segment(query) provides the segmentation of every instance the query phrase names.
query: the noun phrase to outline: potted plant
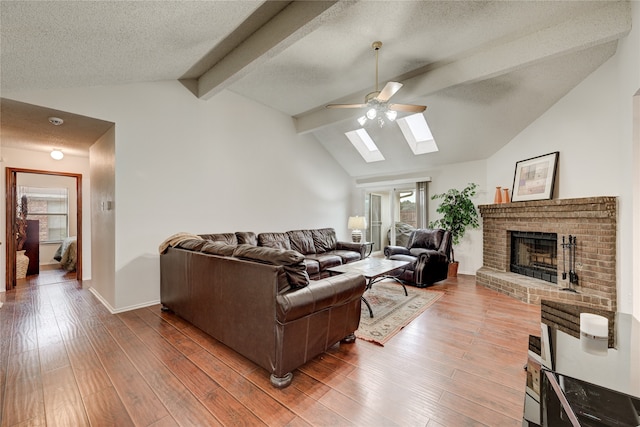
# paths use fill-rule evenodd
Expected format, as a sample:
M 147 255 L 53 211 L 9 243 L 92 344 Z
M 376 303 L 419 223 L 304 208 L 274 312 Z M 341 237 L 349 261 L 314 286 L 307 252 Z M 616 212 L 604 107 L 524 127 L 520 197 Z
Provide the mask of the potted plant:
M 458 262 L 455 259 L 453 247 L 458 244 L 463 237 L 467 228 L 479 228 L 478 214 L 477 210 L 471 199 L 476 193 L 477 184 L 471 182 L 463 190 L 451 189 L 441 194 L 436 194 L 431 197 L 432 200 L 443 199 L 435 211 L 443 215 L 440 219 L 430 222 L 429 228 L 441 228 L 450 231 L 452 236 L 452 245 L 449 270 L 449 276 L 453 277 L 457 277 Z

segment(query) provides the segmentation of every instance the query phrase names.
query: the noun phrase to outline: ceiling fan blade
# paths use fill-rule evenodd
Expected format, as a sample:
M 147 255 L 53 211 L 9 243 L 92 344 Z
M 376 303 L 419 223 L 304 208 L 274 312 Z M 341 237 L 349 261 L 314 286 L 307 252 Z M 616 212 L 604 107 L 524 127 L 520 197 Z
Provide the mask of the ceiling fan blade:
M 391 110 L 395 111 L 406 112 L 414 112 L 416 113 L 425 111 L 427 107 L 425 106 L 420 105 L 398 104 L 389 104 L 388 108 Z
M 375 99 L 380 102 L 385 102 L 389 100 L 404 84 L 397 82 L 388 82 L 382 90 L 376 97 Z
M 363 108 L 367 106 L 367 104 L 330 104 L 325 107 L 327 108 Z

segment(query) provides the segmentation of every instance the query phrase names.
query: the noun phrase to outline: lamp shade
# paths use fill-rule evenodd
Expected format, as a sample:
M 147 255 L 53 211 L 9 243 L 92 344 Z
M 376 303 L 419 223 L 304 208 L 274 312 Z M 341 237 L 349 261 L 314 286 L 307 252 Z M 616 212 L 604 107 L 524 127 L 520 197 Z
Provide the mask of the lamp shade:
M 354 230 L 362 230 L 367 228 L 366 218 L 362 216 L 353 216 L 348 218 L 348 228 Z

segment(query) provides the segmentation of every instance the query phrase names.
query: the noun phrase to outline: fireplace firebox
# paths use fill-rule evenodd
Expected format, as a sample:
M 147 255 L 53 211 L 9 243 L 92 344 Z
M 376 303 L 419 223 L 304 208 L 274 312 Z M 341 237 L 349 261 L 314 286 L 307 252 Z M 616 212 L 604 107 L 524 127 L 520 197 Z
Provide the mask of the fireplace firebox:
M 552 283 L 557 284 L 557 233 L 529 232 L 525 232 L 511 231 L 511 254 L 510 271 L 516 273 L 546 281 Z

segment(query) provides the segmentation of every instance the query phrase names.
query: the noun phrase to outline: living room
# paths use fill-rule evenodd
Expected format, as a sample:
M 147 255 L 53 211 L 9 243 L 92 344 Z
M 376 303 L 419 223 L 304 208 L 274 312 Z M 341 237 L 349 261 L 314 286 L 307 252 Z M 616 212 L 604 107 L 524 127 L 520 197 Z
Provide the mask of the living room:
M 446 92 L 404 99 L 403 89 L 396 95 L 399 102 L 423 102 L 429 107 L 424 114 L 434 131 L 441 153 L 422 155 L 403 163 L 396 159 L 395 169 L 381 163 L 365 164 L 339 129 L 327 142 L 325 127 L 314 129 L 305 121 L 228 88 L 198 99 L 178 78 L 141 81 L 86 82 L 65 86 L 43 80 L 35 83 L 4 80 L 21 68 L 26 76 L 30 67 L 46 68 L 34 57 L 22 60 L 8 47 L 17 38 L 28 39 L 25 33 L 8 36 L 10 16 L 2 1 L 2 98 L 112 124 L 84 155 L 67 152 L 62 162 L 50 159 L 51 144 L 39 151 L 5 144 L 8 133 L 3 129 L 0 147 L 3 167 L 83 174 L 83 283 L 102 304 L 100 309 L 84 301 L 78 305 L 102 318 L 113 312 L 135 323 L 136 309 L 156 306 L 160 298 L 159 243 L 175 232 L 209 233 L 235 231 L 263 232 L 334 226 L 341 240 L 350 240 L 347 217 L 364 213 L 364 199 L 370 182 L 385 183 L 417 177 L 430 177 L 429 194 L 436 194 L 474 182 L 480 186 L 475 205 L 493 204 L 495 186 L 512 187 L 516 162 L 549 153 L 560 151 L 554 199 L 612 196 L 618 199 L 616 254 L 617 309 L 640 318 L 640 267 L 636 266 L 640 245 L 640 33 L 637 25 L 604 43 L 585 68 L 594 67 L 579 82 L 568 83 L 541 63 L 528 71 L 567 89 L 549 97 L 534 86 L 518 85 L 514 75 L 507 73 L 504 80 L 487 77 L 488 86 L 507 98 L 512 87 L 521 96 L 514 102 L 529 113 L 527 121 L 511 115 L 507 105 L 488 95 L 457 101 L 473 82 L 458 85 Z M 460 264 L 460 288 L 474 289 L 476 272 L 483 266 L 483 229 L 470 230 L 455 252 Z M 396 337 L 416 353 L 430 349 L 411 345 L 417 327 L 427 328 L 437 315 L 454 317 L 457 309 L 473 320 L 476 312 L 492 306 L 492 296 L 483 289 L 463 294 L 467 307 L 460 301 L 430 318 L 421 319 L 408 335 Z M 461 128 L 478 125 L 478 139 L 466 139 L 460 143 L 467 156 L 464 161 L 433 161 L 448 158 L 446 132 L 437 132 L 441 120 Z M 406 349 L 400 345 L 383 350 L 362 346 L 360 352 L 340 354 L 353 363 L 372 363 L 373 370 L 384 369 L 384 362 L 404 358 Z M 369 29 L 363 48 L 349 57 L 339 55 L 348 69 L 349 61 L 363 62 L 364 86 L 373 81 L 370 42 L 379 36 L 380 28 Z M 494 113 L 468 121 L 445 108 L 447 97 L 455 106 L 487 104 Z M 634 23 L 640 22 L 640 2 L 626 3 L 627 12 L 602 13 L 603 25 L 624 15 Z M 395 366 L 391 370 L 408 384 L 412 376 L 430 375 L 430 371 Z M 386 42 L 379 56 L 383 68 L 387 52 L 401 49 L 402 41 L 380 36 Z M 81 74 L 91 75 L 91 66 L 78 61 L 69 66 Z M 492 354 L 493 337 L 480 335 L 480 347 Z M 326 366 L 311 363 L 309 370 L 322 369 L 328 384 L 334 379 Z M 354 103 L 368 90 L 344 89 Z M 582 52 L 581 48 L 562 57 L 568 66 Z M 524 79 L 527 70 L 518 57 L 512 64 Z M 405 141 L 382 137 L 381 148 Z M 550 100 L 550 105 L 538 111 L 536 97 Z M 472 389 L 473 377 L 460 368 L 459 373 Z M 484 155 L 484 149 L 502 138 L 507 140 Z M 0 216 L 0 234 L 6 236 L 6 216 Z M 429 218 L 437 218 L 435 202 L 429 203 Z M 408 411 L 401 420 L 425 420 Z M 51 14 L 69 19 L 68 8 Z M 7 270 L 6 253 L 0 254 L 0 266 Z M 488 375 L 506 376 L 504 372 L 488 369 Z M 6 175 L 2 174 L 0 189 L 5 193 Z M 496 306 L 504 306 L 502 295 L 495 297 Z M 5 276 L 0 281 L 0 293 L 7 287 Z M 428 380 L 415 388 L 430 390 Z M 341 115 L 335 128 L 347 126 Z M 263 381 L 264 374 L 253 374 L 255 382 Z M 378 403 L 382 407 L 394 406 L 392 400 Z M 376 400 L 365 392 L 360 401 Z M 516 407 L 521 400 L 518 395 L 509 405 Z M 253 72 L 260 83 L 260 65 Z M 466 352 L 459 364 L 474 356 Z M 296 404 L 297 395 L 290 397 L 291 408 Z M 463 406 L 453 397 L 448 404 Z M 456 351 L 455 332 L 450 347 Z M 515 318 L 516 309 L 504 311 Z M 509 362 L 520 370 L 519 360 Z M 382 82 L 399 76 L 385 75 Z M 420 410 L 427 404 L 413 402 Z M 345 158 L 357 160 L 345 166 Z M 4 72 L 13 63 L 12 73 Z M 506 363 L 496 355 L 496 363 Z M 447 328 L 441 322 L 439 333 Z
M 155 246 L 167 236 L 176 231 L 207 232 L 234 230 L 268 231 L 332 225 L 344 239 L 348 236 L 346 217 L 363 213 L 364 190 L 356 184 L 360 181 L 385 180 L 409 176 L 430 176 L 429 191 L 431 195 L 474 182 L 481 188 L 475 204 L 492 203 L 494 186 L 512 187 L 515 162 L 558 150 L 560 154 L 555 199 L 608 195 L 619 197 L 618 256 L 619 309 L 629 312 L 638 309 L 638 273 L 633 269 L 634 248 L 638 243 L 634 167 L 638 163 L 633 139 L 632 100 L 638 89 L 638 34 L 633 30 L 618 41 L 616 53 L 493 154 L 470 161 L 436 164 L 417 156 L 426 167 L 385 173 L 387 166 L 372 165 L 382 171 L 377 178 L 370 174 L 350 175 L 312 132 L 300 133 L 291 117 L 231 91 L 222 91 L 207 101 L 196 99 L 178 80 L 67 88 L 3 90 L 3 97 L 111 122 L 115 125 L 93 146 L 89 159 L 68 155 L 63 163 L 52 161 L 47 153 L 2 146 L 3 166 L 84 173 L 84 195 L 100 194 L 101 199 L 91 203 L 112 202 L 112 211 L 92 210 L 89 198 L 85 196 L 84 223 L 91 231 L 85 234 L 83 279 L 91 282 L 96 294 L 113 311 L 121 311 L 158 302 L 158 262 Z M 482 230 L 472 230 L 457 251 L 462 274 L 474 274 L 482 265 Z M 429 204 L 429 217 L 435 217 L 436 204 Z M 638 13 L 637 2 L 629 5 L 634 18 Z M 468 141 L 468 151 L 475 150 L 476 141 Z M 348 151 L 346 138 L 338 143 Z M 499 118 L 490 127 L 500 126 Z M 529 97 L 537 96 L 533 88 Z

